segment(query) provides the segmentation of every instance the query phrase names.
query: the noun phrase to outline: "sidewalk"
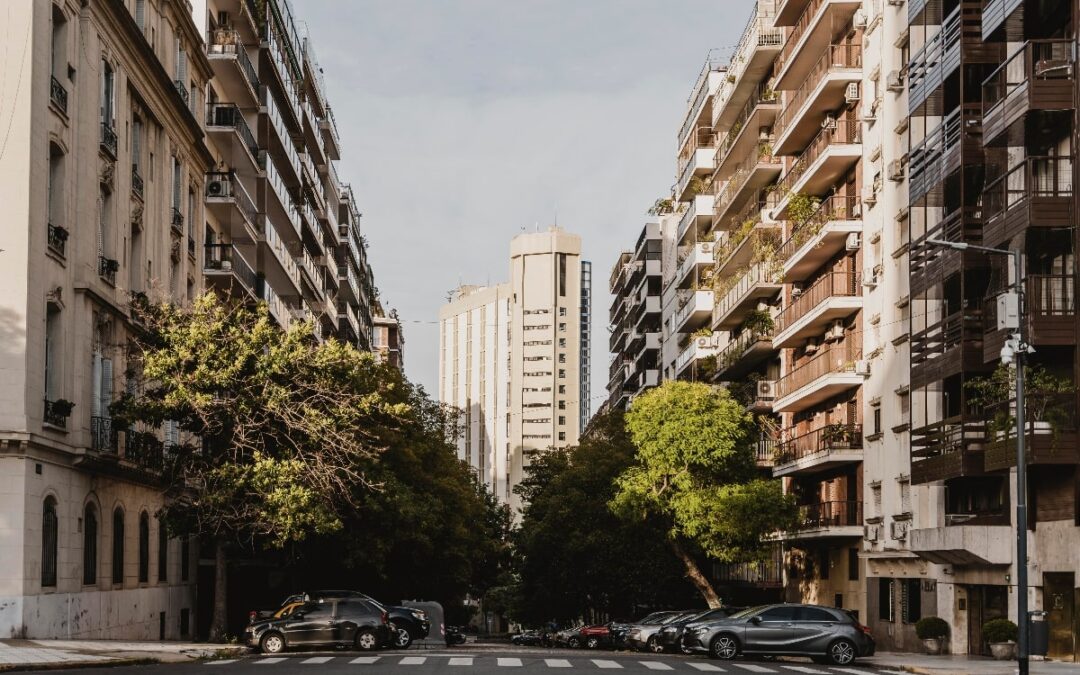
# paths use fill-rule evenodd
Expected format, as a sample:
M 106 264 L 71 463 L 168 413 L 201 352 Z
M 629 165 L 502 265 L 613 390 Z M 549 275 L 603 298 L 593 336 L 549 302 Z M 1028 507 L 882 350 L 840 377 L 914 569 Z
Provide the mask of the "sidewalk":
M 998 661 L 988 658 L 954 655 L 933 656 L 922 654 L 880 652 L 870 659 L 859 660 L 858 664 L 924 675 L 1013 675 L 1017 669 L 1017 661 Z M 1034 675 L 1080 675 L 1080 663 L 1072 663 L 1053 661 L 1031 661 L 1030 672 Z
M 243 651 L 243 647 L 232 645 L 210 645 L 201 643 L 136 641 L 83 640 L 0 640 L 0 670 L 38 668 L 67 668 L 100 665 L 118 665 L 156 662 L 179 663 Z

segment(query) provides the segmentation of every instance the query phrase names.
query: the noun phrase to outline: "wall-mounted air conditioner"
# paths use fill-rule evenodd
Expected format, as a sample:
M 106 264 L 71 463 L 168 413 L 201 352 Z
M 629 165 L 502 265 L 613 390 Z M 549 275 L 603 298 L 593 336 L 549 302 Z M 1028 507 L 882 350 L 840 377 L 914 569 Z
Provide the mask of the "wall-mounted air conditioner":
M 861 246 L 861 234 L 856 232 L 852 233 L 849 233 L 846 240 L 845 247 L 847 251 L 857 251 Z
M 903 77 L 899 70 L 892 70 L 887 75 L 887 82 L 886 87 L 889 92 L 899 92 L 903 91 L 904 87 Z

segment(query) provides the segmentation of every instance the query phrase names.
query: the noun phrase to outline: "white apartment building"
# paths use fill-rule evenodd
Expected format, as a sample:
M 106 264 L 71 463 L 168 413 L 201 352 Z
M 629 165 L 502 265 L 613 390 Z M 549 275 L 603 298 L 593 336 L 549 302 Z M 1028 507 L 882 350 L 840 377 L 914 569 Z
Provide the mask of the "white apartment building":
M 581 246 L 579 237 L 554 227 L 547 231 L 517 235 L 510 243 L 510 282 L 491 287 L 462 287 L 440 313 L 440 400 L 461 409 L 463 427 L 458 438 L 459 457 L 470 464 L 501 499 L 516 511 L 522 506 L 513 489 L 520 481 L 532 454 L 577 443 L 581 427 L 581 355 L 588 348 L 580 341 L 583 308 Z

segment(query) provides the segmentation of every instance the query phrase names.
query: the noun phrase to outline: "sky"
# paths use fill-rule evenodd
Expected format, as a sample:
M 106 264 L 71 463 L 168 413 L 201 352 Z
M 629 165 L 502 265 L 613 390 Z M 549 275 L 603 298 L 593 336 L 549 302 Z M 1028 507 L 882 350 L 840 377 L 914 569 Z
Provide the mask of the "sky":
M 602 403 L 608 377 L 608 276 L 620 250 L 633 246 L 653 201 L 669 192 L 675 175 L 676 135 L 684 117 L 689 93 L 709 53 L 727 57 L 743 32 L 752 4 L 751 0 L 293 0 L 297 20 L 310 31 L 342 140 L 341 179 L 352 184 L 363 216 L 361 224 L 384 305 L 397 309 L 404 323 L 406 375 L 436 397 L 438 376 L 438 310 L 458 284 L 503 283 L 509 276 L 509 242 L 516 233 L 554 224 L 582 236 L 583 258 L 594 262 L 592 410 Z

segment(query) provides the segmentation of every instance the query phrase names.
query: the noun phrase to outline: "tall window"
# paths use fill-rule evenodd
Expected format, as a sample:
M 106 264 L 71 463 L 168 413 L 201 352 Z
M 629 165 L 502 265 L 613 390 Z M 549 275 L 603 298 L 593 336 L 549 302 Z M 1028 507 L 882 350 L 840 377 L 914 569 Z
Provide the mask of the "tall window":
M 164 523 L 159 518 L 158 523 L 158 547 L 157 562 L 158 568 L 157 577 L 159 582 L 167 582 L 168 574 L 168 532 Z
M 97 229 L 97 252 L 99 257 L 109 257 L 111 231 L 110 224 L 111 202 L 111 196 L 108 190 L 102 185 L 99 189 Z
M 62 10 L 54 4 L 52 15 L 51 56 L 51 74 L 62 82 L 66 76 L 66 18 Z
M 174 155 L 172 158 L 172 206 L 176 213 L 180 213 L 182 193 L 181 189 L 182 177 L 182 168 L 178 159 Z
M 879 581 L 879 620 L 889 622 L 894 622 L 894 588 L 895 580 L 882 577 Z
M 46 315 L 45 344 L 45 399 L 51 401 L 56 401 L 59 397 L 59 382 L 57 358 L 58 352 L 58 342 L 60 334 L 60 310 L 56 305 L 48 304 Z
M 138 554 L 138 581 L 141 583 L 147 583 L 149 579 L 150 540 L 149 523 L 149 517 L 146 512 L 142 512 L 139 517 L 138 536 L 139 545 Z
M 145 31 L 146 24 L 145 7 L 146 3 L 145 0 L 135 0 L 135 19 L 139 29 Z
M 107 343 L 108 333 L 107 327 L 103 326 L 98 332 L 92 354 L 92 391 L 91 416 L 103 420 L 110 419 L 109 405 L 112 401 L 113 389 L 113 367 L 112 359 L 105 356 L 105 347 Z M 110 440 L 111 433 L 108 422 L 100 422 L 100 435 L 103 440 Z M 94 447 L 98 450 L 104 450 L 111 449 L 111 442 L 109 447 Z
M 913 579 L 906 579 L 900 580 L 901 588 L 901 618 L 903 623 L 910 624 L 916 623 L 921 617 L 921 580 L 917 578 Z
M 55 144 L 50 144 L 49 166 L 47 192 L 47 202 L 48 224 L 64 226 L 63 209 L 63 181 L 64 155 L 61 149 Z
M 57 513 L 57 503 L 54 497 L 48 496 L 43 503 L 42 540 L 42 552 L 41 585 L 45 587 L 55 587 L 57 583 L 58 520 Z
M 558 254 L 558 271 L 559 279 L 558 277 L 559 295 L 562 296 L 566 296 L 566 287 L 567 265 L 566 254 Z
M 97 551 L 98 531 L 98 522 L 96 508 L 91 504 L 87 504 L 84 509 L 83 538 L 83 585 L 95 585 L 97 581 L 97 565 L 98 555 Z
M 135 173 L 142 174 L 142 165 L 141 160 L 143 144 L 143 123 L 139 117 L 134 116 L 132 121 L 131 132 L 131 156 L 132 168 Z
M 101 123 L 111 128 L 115 127 L 115 73 L 111 64 L 104 59 L 102 62 L 100 114 L 100 119 Z
M 112 540 L 112 582 L 115 584 L 122 584 L 124 580 L 124 538 L 125 534 L 124 529 L 124 515 L 122 509 L 118 507 L 114 510 L 113 517 Z

